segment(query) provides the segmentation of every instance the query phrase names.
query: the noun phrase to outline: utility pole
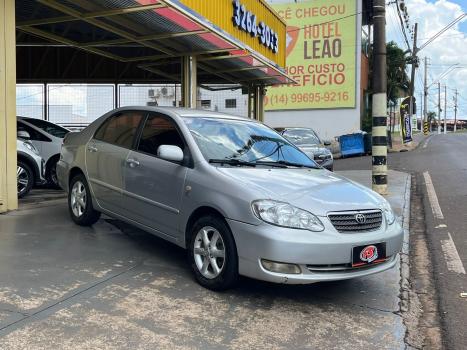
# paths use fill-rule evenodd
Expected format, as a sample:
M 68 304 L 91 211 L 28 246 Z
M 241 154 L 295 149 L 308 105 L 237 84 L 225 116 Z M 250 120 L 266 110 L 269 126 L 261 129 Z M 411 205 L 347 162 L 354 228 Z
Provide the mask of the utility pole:
M 387 174 L 387 88 L 386 45 L 386 17 L 385 0 L 373 0 L 373 31 L 374 35 L 373 48 L 373 78 L 372 83 L 373 87 L 372 106 L 372 189 L 378 193 L 383 195 L 387 194 L 387 185 L 388 181 Z
M 411 75 L 410 86 L 410 92 L 409 115 L 410 123 L 412 123 L 412 118 L 414 102 L 414 91 L 415 77 L 416 69 L 418 65 L 418 61 L 417 52 L 418 54 L 417 45 L 417 44 L 418 23 L 415 23 L 414 30 L 414 37 L 412 53 L 411 61 L 412 65 Z
M 439 81 L 438 84 L 438 132 L 436 133 L 441 134 L 441 111 L 442 113 L 441 104 L 441 85 Z
M 428 135 L 428 131 L 429 127 L 428 124 L 427 103 L 428 89 L 427 84 L 427 80 L 428 60 L 426 56 L 424 59 L 425 68 L 424 73 L 424 86 L 423 111 L 423 127 L 424 135 Z
M 447 109 L 447 85 L 445 85 L 444 90 L 444 126 L 443 133 L 446 134 L 447 132 L 447 121 L 446 117 Z
M 458 104 L 457 106 L 458 101 L 457 96 L 458 98 L 458 92 L 456 88 L 455 92 L 454 101 L 454 110 L 455 114 L 454 115 L 454 134 L 457 130 L 457 114 Z
M 423 99 L 423 94 L 421 91 L 420 96 L 420 129 L 418 129 L 418 117 L 417 120 L 417 130 L 423 130 L 423 108 L 424 104 Z

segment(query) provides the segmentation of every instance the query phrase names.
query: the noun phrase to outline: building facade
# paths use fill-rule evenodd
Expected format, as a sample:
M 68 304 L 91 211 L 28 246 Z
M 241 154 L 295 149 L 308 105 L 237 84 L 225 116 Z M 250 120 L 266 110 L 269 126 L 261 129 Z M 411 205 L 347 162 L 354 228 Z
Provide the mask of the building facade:
M 364 8 L 368 5 L 360 0 L 315 0 L 311 1 L 269 0 L 271 5 L 287 23 L 287 47 L 286 72 L 298 83 L 293 86 L 272 87 L 268 88 L 265 110 L 265 122 L 273 127 L 312 127 L 324 138 L 328 139 L 360 130 L 362 118 L 367 111 L 368 102 L 369 62 L 368 58 L 369 34 Z

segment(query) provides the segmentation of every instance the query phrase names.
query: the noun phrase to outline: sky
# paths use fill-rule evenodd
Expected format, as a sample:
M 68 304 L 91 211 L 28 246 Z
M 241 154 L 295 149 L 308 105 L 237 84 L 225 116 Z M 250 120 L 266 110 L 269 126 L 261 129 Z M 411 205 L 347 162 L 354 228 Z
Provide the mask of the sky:
M 458 117 L 467 119 L 467 18 L 460 22 L 418 53 L 421 63 L 420 67 L 417 71 L 415 82 L 415 95 L 418 109 L 420 110 L 420 97 L 423 92 L 424 67 L 423 63 L 424 57 L 428 57 L 429 61 L 428 72 L 428 85 L 435 83 L 429 88 L 428 103 L 428 111 L 438 111 L 438 93 L 437 80 L 452 64 L 459 64 L 459 68 L 455 69 L 440 81 L 442 85 L 441 104 L 444 110 L 444 85 L 447 85 L 447 106 L 446 111 L 447 119 L 454 119 L 454 90 L 457 89 L 459 94 L 458 101 L 459 108 Z M 446 0 L 433 1 L 421 0 L 405 0 L 407 7 L 411 25 L 418 23 L 418 47 L 467 10 L 467 0 L 450 1 Z M 387 41 L 394 40 L 402 49 L 407 49 L 397 14 L 396 5 L 392 4 L 387 7 L 386 17 L 387 21 Z M 407 33 L 410 41 L 412 39 L 411 34 Z

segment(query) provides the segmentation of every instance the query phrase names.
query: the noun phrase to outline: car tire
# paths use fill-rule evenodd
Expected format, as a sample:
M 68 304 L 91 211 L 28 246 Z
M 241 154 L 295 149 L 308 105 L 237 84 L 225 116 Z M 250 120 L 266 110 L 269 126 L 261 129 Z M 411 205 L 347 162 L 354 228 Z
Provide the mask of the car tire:
M 35 182 L 34 174 L 32 170 L 28 164 L 18 159 L 17 166 L 17 180 L 18 194 L 18 198 L 22 198 L 28 194 L 32 188 Z
M 97 211 L 93 208 L 92 199 L 89 187 L 85 177 L 83 174 L 78 174 L 71 180 L 68 193 L 68 207 L 71 218 L 77 224 L 81 226 L 91 226 L 99 220 L 101 213 Z
M 238 258 L 236 246 L 233 236 L 226 222 L 222 218 L 212 215 L 208 215 L 200 218 L 195 222 L 190 231 L 189 256 L 190 265 L 199 284 L 208 289 L 218 291 L 225 290 L 234 287 L 238 280 Z
M 57 174 L 56 171 L 56 167 L 59 159 L 58 158 L 56 159 L 52 159 L 49 163 L 47 167 L 45 176 L 48 184 L 54 188 L 58 189 L 60 186 L 58 182 Z

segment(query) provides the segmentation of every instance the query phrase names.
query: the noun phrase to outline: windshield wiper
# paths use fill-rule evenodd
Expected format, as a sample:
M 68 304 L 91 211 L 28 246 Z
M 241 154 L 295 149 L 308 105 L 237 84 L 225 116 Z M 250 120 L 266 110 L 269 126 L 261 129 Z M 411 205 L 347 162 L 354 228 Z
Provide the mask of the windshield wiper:
M 257 161 L 256 164 L 261 165 L 265 165 L 274 166 L 278 167 L 285 168 L 289 166 L 297 167 L 302 168 L 307 168 L 318 169 L 318 167 L 314 166 L 301 164 L 297 163 L 290 162 L 283 160 L 279 160 L 277 161 Z
M 225 164 L 229 165 L 246 166 L 255 167 L 256 165 L 256 163 L 254 163 L 237 159 L 209 159 L 209 163 L 214 164 Z

